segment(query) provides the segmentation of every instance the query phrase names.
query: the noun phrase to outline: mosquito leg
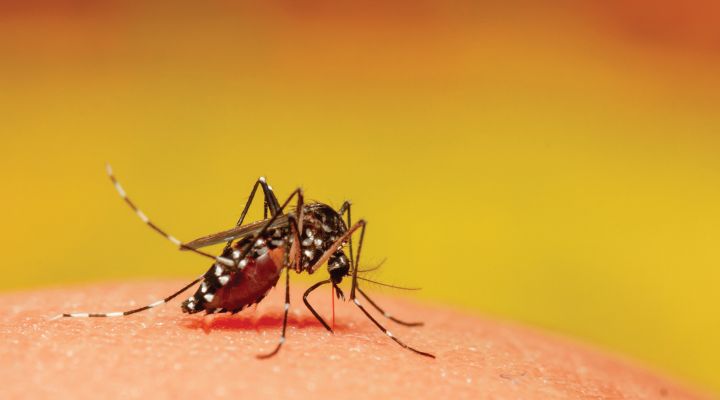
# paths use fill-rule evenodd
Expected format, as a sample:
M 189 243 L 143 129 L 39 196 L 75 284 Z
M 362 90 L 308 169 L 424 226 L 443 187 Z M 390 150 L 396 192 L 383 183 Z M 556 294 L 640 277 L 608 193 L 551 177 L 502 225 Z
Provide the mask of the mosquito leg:
M 342 217 L 346 212 L 347 216 L 347 226 L 350 227 L 352 226 L 351 211 L 351 205 L 352 205 L 350 201 L 345 201 L 340 208 L 339 212 Z M 349 255 L 351 262 L 353 259 L 353 251 L 352 236 L 350 236 L 348 240 Z
M 295 248 L 294 260 L 295 264 L 295 271 L 300 274 L 301 270 L 302 252 L 300 237 L 302 234 L 304 215 L 304 198 L 302 192 L 298 196 L 296 204 L 296 210 L 297 219 L 293 220 L 291 217 L 291 229 L 293 229 L 293 245 L 290 249 Z
M 352 300 L 356 306 L 359 307 L 362 312 L 383 332 L 389 337 L 402 347 L 421 355 L 432 358 L 436 358 L 433 354 L 421 351 L 407 345 L 396 337 L 388 330 L 376 320 L 372 317 L 370 313 L 363 307 L 359 301 L 356 298 Z
M 286 339 L 286 333 L 287 321 L 290 304 L 289 282 L 290 270 L 290 261 L 289 257 L 290 251 L 286 251 L 284 259 L 284 265 L 286 272 L 286 286 L 284 310 L 283 326 L 280 340 L 276 347 L 271 353 L 258 355 L 257 358 L 262 359 L 270 358 L 276 354 L 284 343 Z M 298 231 L 297 225 L 295 220 L 291 218 L 290 224 L 295 243 L 299 244 Z M 302 197 L 301 196 L 297 202 L 301 202 Z M 295 256 L 297 260 L 297 254 Z
M 357 287 L 357 279 L 358 267 L 362 248 L 366 226 L 364 221 L 360 220 L 363 222 L 359 240 L 357 252 L 354 260 L 352 259 L 350 260 L 351 264 L 352 276 L 352 284 L 351 288 L 350 299 L 355 300 L 355 291 Z
M 292 240 L 292 244 L 289 250 L 285 252 L 284 257 L 283 266 L 286 268 L 290 268 L 291 264 L 295 263 L 294 267 L 296 272 L 300 273 L 300 241 L 298 224 L 295 218 L 291 216 L 288 220 L 291 232 Z M 302 197 L 298 201 L 302 207 Z
M 257 190 L 258 186 L 262 187 L 264 198 L 263 208 L 264 212 L 264 219 L 267 219 L 268 208 L 272 216 L 275 215 L 279 209 L 279 204 L 271 186 L 269 185 L 264 177 L 260 177 L 255 183 L 238 220 L 236 226 L 242 225 L 251 205 Z M 231 245 L 232 239 L 227 242 L 224 250 L 227 250 Z
M 290 272 L 289 268 L 286 268 L 286 289 L 285 294 L 284 315 L 283 320 L 282 331 L 280 339 L 277 345 L 273 351 L 269 353 L 257 355 L 257 358 L 262 359 L 266 359 L 271 357 L 275 355 L 280 349 L 286 339 L 286 333 L 288 314 L 290 306 L 290 289 L 289 285 L 290 279 L 289 280 Z
M 425 323 L 421 322 L 406 322 L 398 319 L 392 316 L 392 315 L 385 311 L 372 300 L 364 291 L 357 287 L 357 291 L 379 312 L 383 314 L 383 316 L 398 324 L 410 327 L 422 326 Z
M 107 173 L 120 196 L 144 223 L 148 225 L 152 229 L 172 243 L 182 249 L 189 250 L 195 253 L 212 259 L 226 266 L 234 266 L 234 261 L 224 257 L 217 257 L 205 252 L 193 248 L 188 246 L 153 223 L 149 219 L 135 204 L 127 195 L 125 191 L 116 178 L 113 173 L 111 166 L 108 164 L 106 167 Z
M 406 322 L 395 318 L 383 310 L 356 285 L 355 286 L 362 296 L 377 310 L 383 314 L 387 318 L 399 324 L 407 326 L 422 326 L 423 322 Z M 345 212 L 347 215 L 347 222 L 348 226 L 351 226 L 351 204 L 349 201 L 345 201 L 341 206 L 339 211 L 342 216 Z M 352 238 L 350 237 L 348 241 L 350 259 L 353 260 L 353 253 Z M 368 272 L 377 269 L 382 265 L 383 262 L 376 266 L 365 270 L 357 270 L 360 272 Z M 357 269 L 359 265 L 357 259 L 354 265 Z
M 402 347 L 421 355 L 432 358 L 436 357 L 432 354 L 421 351 L 407 345 L 396 337 L 373 317 L 361 304 L 356 297 L 356 290 L 360 291 L 357 284 L 357 278 L 358 268 L 353 266 L 352 271 L 352 286 L 350 296 L 350 298 L 357 307 L 384 333 Z M 365 231 L 365 225 L 363 222 L 360 235 L 356 257 L 353 263 L 355 266 L 359 265 L 360 258 Z
M 332 329 L 316 311 L 309 302 L 307 298 L 312 291 L 323 285 L 331 282 L 330 279 L 318 282 L 310 287 L 303 295 L 303 301 L 305 305 L 315 317 L 326 329 L 332 333 L 334 333 Z
M 269 210 L 272 216 L 280 212 L 280 205 L 275 195 L 271 186 L 269 185 L 264 177 L 260 177 L 258 180 L 262 187 L 264 194 L 266 206 Z
M 269 185 L 264 177 L 260 177 L 255 183 L 241 214 L 236 224 L 237 227 L 242 224 L 253 200 L 258 186 L 261 186 L 264 194 L 264 212 L 267 214 L 268 208 L 272 216 L 278 213 L 280 206 L 271 186 Z
M 50 319 L 53 320 L 63 318 L 75 318 L 98 317 L 120 317 L 144 311 L 164 304 L 168 302 L 193 286 L 203 279 L 203 275 L 190 283 L 178 291 L 163 299 L 139 308 L 124 311 L 104 313 L 66 313 L 60 314 Z

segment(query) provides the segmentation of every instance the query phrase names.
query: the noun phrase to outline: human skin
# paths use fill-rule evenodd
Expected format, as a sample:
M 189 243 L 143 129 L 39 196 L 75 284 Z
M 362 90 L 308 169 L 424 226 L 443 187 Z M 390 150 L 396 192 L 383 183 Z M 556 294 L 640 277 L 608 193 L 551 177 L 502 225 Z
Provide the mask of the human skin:
M 633 363 L 574 342 L 528 328 L 439 307 L 383 296 L 374 299 L 398 318 L 425 321 L 425 327 L 401 327 L 377 315 L 377 319 L 408 344 L 437 355 L 433 360 L 403 349 L 378 330 L 351 302 L 336 302 L 335 335 L 328 333 L 304 307 L 300 290 L 292 293 L 287 341 L 278 354 L 269 360 L 258 360 L 255 355 L 271 351 L 278 341 L 282 320 L 283 291 L 275 290 L 255 310 L 249 309 L 233 316 L 226 314 L 207 316 L 181 314 L 178 300 L 143 313 L 117 318 L 68 318 L 49 320 L 58 312 L 116 311 L 150 303 L 184 285 L 180 281 L 111 284 L 0 294 L 0 399 L 114 399 L 118 398 L 191 399 L 243 398 L 248 399 L 426 399 L 708 399 Z M 331 320 L 330 290 L 318 290 L 310 299 L 320 313 Z

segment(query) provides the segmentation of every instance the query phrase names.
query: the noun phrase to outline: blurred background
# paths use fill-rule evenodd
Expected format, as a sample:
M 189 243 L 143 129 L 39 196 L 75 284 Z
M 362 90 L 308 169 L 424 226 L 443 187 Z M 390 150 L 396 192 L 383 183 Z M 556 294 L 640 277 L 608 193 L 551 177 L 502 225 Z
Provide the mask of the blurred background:
M 256 177 L 266 175 L 281 198 L 301 184 L 309 197 L 336 205 L 352 198 L 354 215 L 369 220 L 365 264 L 388 261 L 373 277 L 392 283 L 425 288 L 412 295 L 552 330 L 637 359 L 654 368 L 719 393 L 720 261 L 720 3 L 713 1 L 590 0 L 538 2 L 512 1 L 497 5 L 482 1 L 308 2 L 152 2 L 32 1 L 0 3 L 0 203 L 4 257 L 0 290 L 18 290 L 105 280 L 194 277 L 208 267 L 206 260 L 176 251 L 137 220 L 117 196 L 104 174 L 104 162 L 111 162 L 128 192 L 153 220 L 183 240 L 233 225 Z M 302 286 L 318 277 L 296 279 Z

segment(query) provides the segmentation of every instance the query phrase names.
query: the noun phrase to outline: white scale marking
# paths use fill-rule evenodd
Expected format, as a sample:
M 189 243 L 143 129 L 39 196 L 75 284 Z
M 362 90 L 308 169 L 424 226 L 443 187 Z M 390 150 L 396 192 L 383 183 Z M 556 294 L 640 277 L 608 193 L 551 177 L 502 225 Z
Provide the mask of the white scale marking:
M 285 337 L 281 337 L 279 341 L 280 344 L 283 344 L 285 341 Z
M 359 301 L 357 299 L 353 299 L 353 301 L 356 305 L 360 306 L 361 305 Z
M 224 271 L 222 267 L 216 263 L 214 273 L 216 276 L 220 276 L 222 275 Z
M 87 313 L 71 313 L 70 316 L 74 318 L 82 318 L 89 317 L 89 314 Z
M 203 296 L 206 301 L 208 302 L 212 302 L 213 298 L 214 300 L 214 295 L 212 293 L 208 293 Z
M 124 315 L 124 313 L 122 312 L 113 312 L 105 314 L 107 315 L 105 316 L 109 317 L 119 317 Z
M 207 283 L 204 281 L 201 285 L 200 289 L 202 293 L 203 293 L 207 292 L 208 286 L 207 288 Z
M 216 260 L 221 263 L 227 266 L 233 267 L 235 264 L 233 260 L 223 257 L 216 257 Z
M 178 246 L 179 246 L 183 243 L 172 235 L 168 235 L 167 238 L 174 244 Z
M 149 218 L 140 210 L 138 209 L 136 212 L 136 213 L 141 220 L 145 223 L 147 223 L 149 222 Z
M 244 259 L 240 261 L 238 265 L 240 269 L 242 269 L 246 267 L 248 263 L 247 259 Z
M 387 336 L 388 336 L 392 338 L 393 336 L 393 335 L 390 331 L 386 331 Z
M 152 308 L 156 307 L 165 303 L 165 301 L 164 300 L 159 300 L 147 306 L 151 308 Z
M 284 308 L 285 311 L 288 311 L 290 306 L 290 304 L 289 303 L 285 303 Z
M 116 181 L 114 184 L 116 189 L 121 197 L 124 198 L 126 198 L 127 197 L 125 192 L 121 185 Z
M 218 281 L 219 281 L 221 285 L 226 285 L 230 278 L 228 275 L 224 275 L 219 277 L 218 276 Z

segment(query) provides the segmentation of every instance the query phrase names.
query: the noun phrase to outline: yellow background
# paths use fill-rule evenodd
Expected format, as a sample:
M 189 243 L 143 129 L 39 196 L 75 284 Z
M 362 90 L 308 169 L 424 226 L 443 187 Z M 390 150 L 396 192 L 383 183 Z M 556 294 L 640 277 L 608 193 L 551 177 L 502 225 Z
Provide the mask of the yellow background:
M 104 162 L 110 161 L 127 190 L 153 220 L 185 240 L 227 227 L 235 221 L 255 178 L 265 174 L 281 198 L 301 184 L 309 197 L 338 206 L 347 197 L 355 202 L 354 214 L 369 220 L 365 262 L 389 261 L 374 277 L 392 283 L 425 288 L 417 295 L 552 329 L 634 357 L 688 381 L 719 392 L 720 274 L 720 30 L 715 25 L 718 6 L 704 0 L 672 5 L 641 0 L 606 2 L 588 0 L 540 6 L 524 1 L 495 6 L 478 2 L 374 2 L 362 6 L 331 2 L 282 2 L 271 5 L 177 2 L 141 6 L 77 1 L 62 5 L 40 1 L 0 7 L 0 168 L 3 256 L 1 289 L 18 289 L 79 282 L 146 277 L 194 277 L 209 265 L 203 258 L 177 252 L 141 224 L 120 201 L 104 175 Z

